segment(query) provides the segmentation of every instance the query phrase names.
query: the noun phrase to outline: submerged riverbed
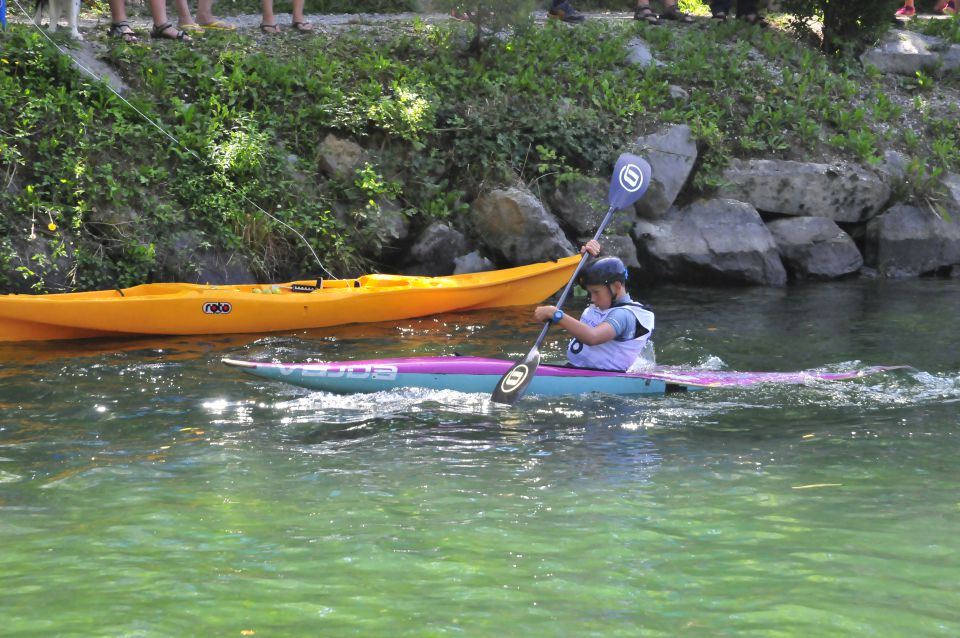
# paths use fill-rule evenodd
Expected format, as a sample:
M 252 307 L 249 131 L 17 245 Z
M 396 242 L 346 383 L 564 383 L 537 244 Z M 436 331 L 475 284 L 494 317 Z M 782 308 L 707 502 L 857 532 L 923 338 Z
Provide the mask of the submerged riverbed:
M 658 362 L 743 370 L 845 369 L 877 364 L 909 364 L 914 368 L 844 383 L 720 390 L 642 398 L 599 396 L 524 399 L 516 408 L 493 405 L 486 396 L 413 390 L 367 395 L 334 396 L 256 380 L 220 364 L 222 356 L 288 361 L 452 354 L 522 357 L 538 332 L 526 307 L 286 334 L 0 345 L 0 615 L 10 636 L 441 636 L 960 636 L 957 463 L 960 395 L 960 282 L 953 280 L 843 282 L 783 289 L 658 289 L 638 296 L 656 309 Z M 565 342 L 555 331 L 542 349 L 546 359 L 561 359 Z

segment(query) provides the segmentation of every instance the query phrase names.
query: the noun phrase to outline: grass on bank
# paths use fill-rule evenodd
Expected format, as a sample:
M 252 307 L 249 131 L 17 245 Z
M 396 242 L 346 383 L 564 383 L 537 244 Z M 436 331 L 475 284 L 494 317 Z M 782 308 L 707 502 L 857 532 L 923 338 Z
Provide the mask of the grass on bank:
M 90 289 L 185 277 L 181 266 L 163 261 L 184 230 L 249 257 L 264 280 L 316 274 L 310 251 L 292 233 L 258 212 L 252 201 L 299 230 L 328 266 L 342 276 L 375 267 L 392 268 L 403 256 L 380 250 L 391 238 L 375 221 L 387 200 L 419 226 L 438 218 L 462 222 L 469 202 L 483 188 L 517 181 L 544 192 L 573 173 L 606 175 L 611 159 L 640 135 L 674 122 L 691 125 L 702 153 L 689 194 L 708 193 L 731 157 L 782 158 L 813 161 L 839 157 L 876 165 L 886 149 L 898 149 L 910 157 L 907 190 L 917 199 L 930 195 L 940 170 L 960 171 L 960 111 L 929 108 L 935 91 L 958 88 L 957 77 L 903 79 L 879 74 L 852 61 L 830 60 L 781 31 L 705 21 L 686 27 L 650 27 L 640 24 L 520 25 L 512 37 L 495 41 L 477 57 L 463 54 L 470 34 L 459 24 L 429 25 L 419 21 L 404 28 L 356 29 L 306 38 L 263 38 L 242 34 L 207 36 L 186 47 L 171 42 L 109 43 L 109 59 L 133 88 L 129 100 L 202 158 L 201 162 L 163 136 L 107 90 L 81 76 L 35 30 L 19 25 L 0 35 L 0 176 L 0 288 L 24 279 L 40 290 L 52 285 Z M 354 138 L 370 151 L 370 162 L 353 176 L 328 179 L 317 167 L 317 149 L 328 132 Z M 623 65 L 624 47 L 635 36 L 645 39 L 662 65 L 644 69 Z M 688 97 L 674 97 L 670 86 L 683 87 Z

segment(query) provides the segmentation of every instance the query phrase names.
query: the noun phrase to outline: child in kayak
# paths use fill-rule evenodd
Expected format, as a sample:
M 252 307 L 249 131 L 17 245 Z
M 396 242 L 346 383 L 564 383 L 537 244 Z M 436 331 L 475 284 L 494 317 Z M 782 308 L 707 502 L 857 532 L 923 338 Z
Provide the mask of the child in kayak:
M 550 305 L 536 307 L 534 318 L 539 322 L 551 321 L 573 335 L 566 352 L 568 360 L 575 367 L 605 370 L 625 371 L 650 362 L 644 354 L 655 326 L 655 314 L 647 307 L 632 300 L 626 289 L 627 271 L 622 261 L 615 257 L 604 257 L 587 264 L 580 273 L 577 283 L 587 290 L 591 302 L 579 320 Z M 601 252 L 600 244 L 591 239 L 581 250 L 596 258 Z

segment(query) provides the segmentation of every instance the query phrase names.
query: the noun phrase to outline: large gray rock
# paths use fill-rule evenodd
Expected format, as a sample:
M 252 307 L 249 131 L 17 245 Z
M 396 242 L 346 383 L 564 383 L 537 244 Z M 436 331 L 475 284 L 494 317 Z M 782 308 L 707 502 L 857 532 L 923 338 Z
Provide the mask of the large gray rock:
M 863 65 L 872 65 L 882 72 L 914 77 L 918 71 L 947 71 L 960 67 L 960 46 L 956 45 L 947 46 L 941 38 L 922 34 L 914 31 L 892 30 L 879 46 L 868 50 L 860 58 Z
M 477 272 L 484 272 L 496 269 L 495 264 L 485 257 L 481 256 L 478 251 L 473 251 L 469 253 L 456 258 L 454 261 L 454 274 L 465 274 Z
M 663 132 L 640 138 L 635 143 L 639 150 L 638 154 L 646 159 L 651 166 L 652 173 L 650 186 L 644 195 L 635 205 L 638 214 L 645 217 L 654 218 L 661 216 L 671 207 L 690 174 L 698 156 L 696 145 L 689 127 L 685 125 L 676 125 Z
M 366 151 L 353 141 L 339 138 L 332 134 L 328 134 L 320 145 L 318 152 L 318 166 L 328 176 L 338 178 L 349 178 L 369 160 Z
M 602 249 L 601 257 L 610 256 L 618 257 L 629 268 L 633 269 L 642 268 L 637 257 L 637 250 L 632 238 L 626 235 L 605 235 L 600 238 Z
M 947 192 L 947 198 L 944 204 L 948 216 L 952 218 L 960 217 L 960 174 L 952 173 L 948 173 L 941 179 Z
M 166 276 L 174 280 L 213 285 L 255 283 L 257 280 L 247 260 L 238 253 L 211 246 L 204 235 L 197 231 L 180 231 L 171 238 L 170 249 L 158 252 L 157 258 Z
M 521 265 L 555 259 L 575 252 L 574 246 L 567 240 L 556 219 L 544 207 L 541 202 L 528 191 L 517 188 L 507 188 L 492 191 L 478 198 L 472 205 L 472 222 L 476 236 L 493 252 L 500 256 L 511 265 Z
M 608 201 L 609 181 L 598 178 L 583 176 L 575 176 L 562 182 L 547 197 L 551 212 L 579 237 L 593 237 L 609 207 Z M 636 221 L 636 211 L 631 208 L 617 211 L 608 226 L 610 232 L 627 233 Z
M 747 202 L 760 211 L 790 215 L 825 217 L 841 222 L 861 222 L 873 217 L 890 199 L 891 187 L 877 175 L 858 166 L 842 163 L 833 165 L 774 160 L 734 160 L 724 172 L 723 178 L 726 183 L 719 191 L 718 196 Z
M 378 198 L 375 202 L 375 209 L 367 211 L 366 217 L 360 221 L 358 227 L 363 245 L 362 252 L 377 259 L 382 259 L 408 238 L 410 231 L 410 221 L 399 205 L 395 201 L 385 198 Z
M 783 263 L 790 275 L 797 279 L 833 279 L 857 272 L 863 264 L 863 259 L 852 238 L 830 219 L 814 217 L 783 218 L 766 224 L 777 245 Z
M 416 274 L 431 276 L 439 276 L 451 274 L 455 267 L 455 259 L 467 251 L 468 245 L 465 236 L 458 231 L 441 222 L 433 222 L 417 238 L 411 248 L 410 254 L 416 265 L 411 271 Z
M 639 262 L 646 271 L 644 278 L 654 277 L 658 279 L 691 283 L 752 284 L 781 286 L 786 284 L 787 277 L 774 240 L 757 211 L 748 204 L 731 200 L 701 200 L 683 208 L 674 208 L 658 220 L 641 220 L 635 225 L 634 234 Z
M 629 40 L 626 45 L 626 62 L 629 64 L 642 67 L 654 66 L 661 66 L 664 64 L 656 60 L 653 56 L 647 43 L 642 39 L 638 37 L 634 37 Z
M 70 56 L 73 62 L 73 66 L 96 81 L 101 80 L 121 95 L 126 95 L 129 91 L 129 87 L 115 71 L 112 66 L 102 61 L 98 56 L 99 52 L 107 53 L 101 45 L 87 42 L 79 42 L 71 52 Z
M 868 222 L 865 238 L 864 257 L 866 265 L 877 269 L 882 275 L 893 278 L 900 277 L 910 277 L 948 267 L 960 263 L 960 221 L 955 216 L 948 220 L 927 209 L 904 205 L 897 205 Z

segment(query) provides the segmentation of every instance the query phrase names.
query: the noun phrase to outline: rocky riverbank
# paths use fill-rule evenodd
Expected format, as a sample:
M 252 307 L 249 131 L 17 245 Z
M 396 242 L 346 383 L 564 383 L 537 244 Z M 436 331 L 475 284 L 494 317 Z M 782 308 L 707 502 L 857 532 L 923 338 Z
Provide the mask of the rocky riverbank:
M 70 50 L 74 58 L 129 98 L 153 101 L 182 138 L 196 135 L 197 104 L 231 104 L 236 113 L 222 119 L 240 142 L 259 141 L 255 162 L 236 169 L 238 149 L 222 174 L 169 154 L 154 162 L 170 167 L 167 193 L 79 203 L 44 186 L 53 176 L 31 174 L 30 163 L 7 160 L 5 258 L 8 290 L 91 288 L 163 279 L 224 283 L 303 275 L 310 266 L 301 244 L 310 244 L 344 274 L 369 269 L 439 275 L 542 261 L 570 253 L 594 231 L 606 208 L 607 170 L 620 150 L 644 155 L 654 168 L 651 188 L 633 210 L 620 211 L 603 240 L 606 252 L 621 255 L 641 282 L 782 286 L 791 281 L 860 276 L 904 277 L 960 273 L 960 176 L 956 175 L 960 114 L 956 77 L 960 48 L 901 31 L 863 56 L 860 71 L 838 75 L 802 45 L 740 25 L 715 26 L 709 21 L 651 29 L 633 24 L 627 13 L 592 15 L 590 27 L 557 29 L 558 48 L 596 44 L 576 59 L 597 76 L 570 80 L 571 68 L 544 67 L 523 81 L 524 59 L 504 79 L 456 54 L 458 28 L 444 15 L 309 16 L 321 28 L 317 36 L 271 38 L 255 30 L 257 16 L 230 16 L 238 30 L 186 48 L 166 41 L 146 50 L 102 40 L 95 25 L 83 24 L 86 41 Z M 335 80 L 303 80 L 283 103 L 243 81 L 223 92 L 240 50 L 262 62 L 301 56 L 347 69 L 349 53 L 334 49 L 353 38 L 357 58 L 364 43 L 383 44 L 382 58 L 361 68 L 372 79 L 392 65 L 402 70 L 381 76 L 378 96 L 355 70 Z M 257 188 L 265 199 L 262 210 L 302 233 L 296 238 L 256 217 Z M 423 60 L 400 59 L 412 36 L 432 47 Z M 262 91 L 291 90 L 288 71 L 277 68 Z M 452 76 L 430 66 L 430 52 L 451 51 Z M 227 152 L 223 134 L 208 123 L 207 153 Z M 514 82 L 510 90 L 478 95 L 474 88 Z M 36 232 L 38 215 L 49 215 L 53 236 Z M 353 83 L 361 90 L 332 98 L 329 88 Z M 221 74 L 205 92 L 204 62 Z M 20 157 L 45 156 L 25 137 Z M 938 79 L 932 89 L 909 83 L 927 73 Z M 196 84 L 166 94 L 170 77 Z M 469 73 L 486 73 L 481 85 L 459 80 Z M 150 160 L 116 150 L 130 166 Z M 355 113 L 338 114 L 361 98 L 369 101 Z M 550 94 L 554 72 L 566 93 Z M 532 70 L 545 56 L 543 48 L 526 63 Z M 146 164 L 116 180 L 152 172 Z M 86 191 L 100 188 L 95 166 Z M 299 71 L 324 72 L 300 60 Z M 98 270 L 77 278 L 99 257 Z M 526 46 L 550 46 L 549 37 Z M 239 192 L 233 199 L 210 190 Z M 617 127 L 628 134 L 610 139 Z

